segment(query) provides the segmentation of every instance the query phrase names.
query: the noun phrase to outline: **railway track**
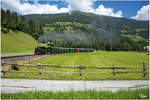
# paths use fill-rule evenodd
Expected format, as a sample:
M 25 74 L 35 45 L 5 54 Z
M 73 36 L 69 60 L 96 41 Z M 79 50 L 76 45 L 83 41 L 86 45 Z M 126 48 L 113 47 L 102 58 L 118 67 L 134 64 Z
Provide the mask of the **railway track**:
M 24 55 L 26 54 L 22 55 L 17 55 L 5 56 L 1 56 L 1 63 L 13 62 L 20 61 L 24 61 L 25 60 L 30 62 L 33 58 L 34 59 L 39 58 L 47 56 L 48 55 L 40 55 L 28 54 Z

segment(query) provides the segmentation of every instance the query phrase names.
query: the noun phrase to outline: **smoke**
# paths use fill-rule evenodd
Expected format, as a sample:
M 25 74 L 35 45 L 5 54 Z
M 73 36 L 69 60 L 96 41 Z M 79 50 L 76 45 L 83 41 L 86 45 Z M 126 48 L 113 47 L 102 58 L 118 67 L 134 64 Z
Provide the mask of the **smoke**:
M 85 44 L 88 44 L 90 41 L 91 43 L 91 41 L 88 36 L 89 35 L 86 35 L 83 31 L 79 30 L 74 31 L 76 32 L 58 32 L 46 33 L 40 36 L 38 39 L 39 42 L 44 42 L 58 40 L 64 40 L 68 42 L 81 43 L 81 42 Z
M 97 39 L 98 36 L 99 40 L 99 41 L 103 42 L 107 42 L 111 44 L 113 44 L 116 40 L 117 42 L 118 36 L 119 38 L 118 30 L 117 26 L 115 22 L 110 22 L 113 20 L 106 20 L 105 18 L 105 20 L 103 18 L 99 18 L 97 19 L 93 20 L 95 21 L 91 21 L 90 25 L 92 26 L 94 31 L 90 33 L 93 33 Z
M 38 39 L 39 42 L 51 40 L 53 41 L 56 40 L 62 40 L 71 41 L 75 41 L 76 39 L 75 35 L 71 32 L 54 32 L 50 33 L 46 33 L 40 36 Z
M 79 30 L 74 30 L 74 32 L 68 32 L 64 31 L 62 32 L 58 32 L 46 33 L 40 36 L 38 39 L 39 42 L 44 42 L 58 40 L 64 40 L 68 42 L 73 42 L 75 44 L 85 44 L 96 43 L 94 42 L 98 43 L 105 42 L 112 44 L 116 41 L 117 41 L 119 35 L 118 34 L 117 29 L 115 24 L 111 24 L 115 22 L 113 22 L 107 23 L 109 22 L 104 22 L 106 21 L 102 19 L 104 18 L 100 18 L 96 19 L 92 21 L 91 20 L 90 26 L 91 24 L 91 28 L 88 28 L 84 30 L 78 29 Z

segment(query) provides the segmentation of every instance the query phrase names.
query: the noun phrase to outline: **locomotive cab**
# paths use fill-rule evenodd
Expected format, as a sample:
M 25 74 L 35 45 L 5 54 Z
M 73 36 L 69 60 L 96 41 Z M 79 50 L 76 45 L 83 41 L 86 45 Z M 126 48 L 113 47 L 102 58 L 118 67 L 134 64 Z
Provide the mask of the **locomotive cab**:
M 35 55 L 38 55 L 47 54 L 48 52 L 47 48 L 43 47 L 37 47 L 34 52 Z

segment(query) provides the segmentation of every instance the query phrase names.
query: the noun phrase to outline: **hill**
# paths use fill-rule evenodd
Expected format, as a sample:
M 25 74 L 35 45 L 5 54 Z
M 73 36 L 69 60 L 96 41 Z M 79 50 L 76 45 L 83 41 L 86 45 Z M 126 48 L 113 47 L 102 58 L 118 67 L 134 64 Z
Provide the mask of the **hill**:
M 3 54 L 18 53 L 33 53 L 34 51 L 34 49 L 37 45 L 37 41 L 31 36 L 23 32 L 17 31 L 16 32 L 11 30 L 7 33 L 2 33 L 1 36 L 1 40 L 2 38 L 1 43 L 1 53 Z

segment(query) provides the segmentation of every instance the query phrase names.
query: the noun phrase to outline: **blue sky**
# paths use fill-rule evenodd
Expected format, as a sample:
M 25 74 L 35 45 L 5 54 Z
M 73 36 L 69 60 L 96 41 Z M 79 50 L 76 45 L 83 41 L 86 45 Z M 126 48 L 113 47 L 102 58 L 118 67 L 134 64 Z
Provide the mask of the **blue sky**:
M 107 1 L 109 0 L 105 1 L 85 0 L 65 0 L 61 1 L 57 0 L 56 1 L 52 0 L 19 0 L 21 1 L 13 0 L 13 2 L 12 2 L 9 0 L 2 0 L 2 8 L 7 9 L 11 9 L 23 15 L 28 14 L 47 14 L 64 13 L 69 12 L 73 10 L 79 10 L 84 12 L 88 12 L 96 14 L 109 16 L 118 17 L 133 18 L 139 20 L 148 20 L 149 18 L 149 1 L 144 0 L 144 1 L 135 0 L 133 1 Z
M 129 18 L 136 15 L 137 11 L 141 9 L 144 5 L 148 5 L 150 3 L 147 1 L 104 1 L 102 2 L 95 2 L 95 7 L 94 5 L 95 9 L 99 4 L 102 4 L 106 7 L 114 8 L 114 12 L 119 11 L 117 10 L 121 10 L 123 13 L 123 17 Z

